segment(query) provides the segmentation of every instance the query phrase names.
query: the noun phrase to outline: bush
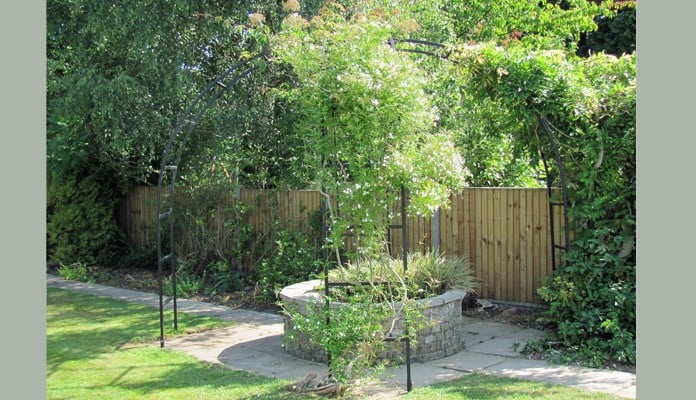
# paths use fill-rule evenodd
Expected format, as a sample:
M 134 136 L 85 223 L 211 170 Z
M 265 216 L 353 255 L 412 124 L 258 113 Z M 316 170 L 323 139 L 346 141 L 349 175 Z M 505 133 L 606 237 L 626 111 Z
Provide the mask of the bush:
M 157 251 L 156 246 L 147 247 L 142 249 L 131 246 L 126 254 L 125 254 L 118 260 L 117 267 L 122 268 L 136 268 L 150 270 L 155 270 L 158 268 L 157 259 Z
M 585 57 L 592 53 L 604 52 L 618 56 L 635 52 L 636 48 L 636 10 L 635 3 L 631 4 L 620 8 L 614 16 L 610 18 L 606 17 L 597 17 L 596 20 L 598 27 L 596 31 L 583 34 L 578 49 L 577 54 Z
M 258 272 L 258 282 L 260 286 L 262 300 L 273 302 L 277 300 L 278 293 L 283 287 L 313 278 L 323 271 L 323 262 L 320 257 L 319 250 L 312 242 L 309 234 L 290 224 L 277 223 L 275 230 L 275 241 L 271 256 L 263 259 Z
M 233 271 L 244 277 L 249 271 L 242 271 L 244 246 L 251 236 L 248 224 L 244 223 L 245 205 L 234 198 L 234 187 L 229 182 L 221 183 L 209 182 L 196 187 L 182 188 L 185 194 L 177 197 L 175 224 L 175 232 L 177 251 L 186 257 L 188 263 L 197 265 L 198 274 L 202 276 L 202 272 L 208 265 L 216 269 L 218 265 L 213 263 L 220 262 L 229 267 L 233 266 L 239 270 Z
M 68 265 L 61 265 L 58 271 L 59 276 L 67 280 L 72 280 L 85 282 L 89 282 L 90 280 L 88 276 L 88 268 L 83 264 L 78 262 Z
M 332 377 L 337 381 L 343 383 L 377 376 L 386 362 L 378 362 L 378 354 L 385 349 L 384 337 L 388 334 L 383 324 L 394 314 L 388 304 L 374 299 L 373 294 L 366 290 L 360 290 L 355 293 L 341 306 L 328 310 L 323 303 L 319 302 L 309 305 L 308 315 L 304 315 L 297 310 L 289 307 L 283 309 L 293 322 L 293 330 L 306 336 L 312 344 L 320 346 L 327 351 Z M 287 341 L 298 340 L 297 336 L 292 331 L 283 339 Z M 331 323 L 327 324 L 329 318 Z
M 636 359 L 636 267 L 630 264 L 626 264 L 622 258 L 615 256 L 621 252 L 622 237 L 606 230 L 603 238 L 592 237 L 578 239 L 573 244 L 573 250 L 568 253 L 567 265 L 547 280 L 542 288 L 538 291 L 542 299 L 548 302 L 550 307 L 546 315 L 547 320 L 558 326 L 551 339 L 562 342 L 563 348 L 555 354 L 562 360 L 581 362 L 593 367 L 600 367 L 617 362 L 625 364 L 635 365 Z
M 90 265 L 110 266 L 119 259 L 124 250 L 126 243 L 124 235 L 118 226 L 114 216 L 119 197 L 104 184 L 96 174 L 82 178 L 70 177 L 62 181 L 54 180 L 49 183 L 47 194 L 47 243 L 49 260 L 59 264 L 84 263 Z
M 240 290 L 244 287 L 244 281 L 240 275 L 239 272 L 233 269 L 225 262 L 221 260 L 213 262 L 206 267 L 205 272 L 207 275 L 209 284 L 206 289 L 207 294 L 215 294 Z
M 204 278 L 190 271 L 188 264 L 182 263 L 181 267 L 177 270 L 176 287 L 177 297 L 187 298 L 193 295 L 201 293 L 205 287 Z M 172 276 L 170 275 L 163 279 L 163 294 L 167 296 L 172 296 L 173 294 Z

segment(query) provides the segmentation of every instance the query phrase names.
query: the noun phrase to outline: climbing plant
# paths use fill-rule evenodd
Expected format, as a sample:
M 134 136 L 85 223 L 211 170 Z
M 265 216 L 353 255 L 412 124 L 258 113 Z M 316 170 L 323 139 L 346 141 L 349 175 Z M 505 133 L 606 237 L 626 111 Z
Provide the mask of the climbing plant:
M 387 211 L 398 199 L 402 188 L 408 192 L 408 209 L 400 211 L 415 215 L 427 215 L 439 207 L 446 206 L 452 193 L 462 188 L 466 173 L 460 153 L 456 149 L 451 133 L 438 127 L 438 110 L 427 90 L 429 75 L 405 54 L 394 51 L 386 43 L 402 25 L 393 23 L 392 14 L 384 10 L 369 12 L 352 12 L 331 1 L 309 22 L 297 14 L 290 14 L 285 22 L 285 30 L 274 42 L 274 53 L 278 61 L 291 65 L 297 77 L 297 86 L 288 89 L 287 98 L 300 115 L 294 127 L 306 144 L 302 160 L 317 172 L 315 186 L 322 190 L 329 206 L 330 234 L 326 246 L 337 253 L 336 258 L 340 263 L 345 233 L 352 232 L 356 240 L 357 259 L 374 259 L 385 253 L 385 234 L 394 217 Z M 391 332 L 382 328 L 383 320 L 406 318 L 413 329 L 407 329 L 398 337 L 413 339 L 420 311 L 402 281 L 386 289 L 379 284 L 356 286 L 345 307 L 330 309 L 321 304 L 307 318 L 286 309 L 298 330 L 309 336 L 314 343 L 323 346 L 331 356 L 332 374 L 341 381 L 354 379 L 370 369 L 384 340 Z
M 330 242 L 333 248 L 341 247 L 343 233 L 350 229 L 357 235 L 359 253 L 364 255 L 384 250 L 382 242 L 389 219 L 385 212 L 395 201 L 402 186 L 409 191 L 409 213 L 427 215 L 439 206 L 446 206 L 451 193 L 461 188 L 466 174 L 461 156 L 456 149 L 450 133 L 437 127 L 438 111 L 425 87 L 430 77 L 407 56 L 394 51 L 385 44 L 395 31 L 387 13 L 357 14 L 347 19 L 342 6 L 332 2 L 309 22 L 294 14 L 288 16 L 284 33 L 276 38 L 274 49 L 277 59 L 291 65 L 298 78 L 298 85 L 286 93 L 300 116 L 295 127 L 304 139 L 305 150 L 302 161 L 317 171 L 316 185 L 326 194 L 339 196 L 340 212 L 335 205 L 330 211 L 332 231 Z
M 475 48 L 461 47 L 457 56 L 466 72 L 472 93 L 478 98 L 496 100 L 501 107 L 501 118 L 512 117 L 519 122 L 515 138 L 516 146 L 535 147 L 545 135 L 541 121 L 546 121 L 560 143 L 560 153 L 568 175 L 570 207 L 569 211 L 574 239 L 565 259 L 565 264 L 554 273 L 539 290 L 539 295 L 551 306 L 546 318 L 557 326 L 556 336 L 564 347 L 564 356 L 596 366 L 611 362 L 635 363 L 635 287 L 636 267 L 635 250 L 636 194 L 635 121 L 636 79 L 635 54 L 619 58 L 601 53 L 582 60 L 561 51 L 530 51 L 522 46 L 505 48 L 489 45 Z

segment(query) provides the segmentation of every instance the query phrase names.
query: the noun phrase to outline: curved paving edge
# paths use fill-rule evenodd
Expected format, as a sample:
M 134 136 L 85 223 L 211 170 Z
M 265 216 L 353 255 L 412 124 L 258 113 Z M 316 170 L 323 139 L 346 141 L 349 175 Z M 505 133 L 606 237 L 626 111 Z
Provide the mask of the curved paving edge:
M 472 372 L 479 372 L 575 387 L 590 391 L 608 393 L 627 398 L 636 398 L 636 375 L 625 372 L 549 364 L 543 361 L 523 359 L 514 348 L 522 348 L 525 342 L 538 336 L 540 332 L 499 323 L 470 319 L 465 334 L 466 349 L 452 356 L 428 362 L 412 364 L 412 375 L 414 387 L 422 386 L 453 379 Z M 283 319 L 280 315 L 231 308 L 185 299 L 177 299 L 178 311 L 217 317 L 238 323 L 233 326 L 167 340 L 164 344 L 166 348 L 185 352 L 207 362 L 223 364 L 231 368 L 243 370 L 270 377 L 293 380 L 303 379 L 310 371 L 320 375 L 326 371 L 326 365 L 299 359 L 286 353 L 282 347 Z M 95 284 L 65 280 L 47 273 L 47 286 L 76 291 L 159 307 L 159 295 Z M 398 388 L 393 393 L 402 392 L 405 375 L 405 367 L 389 369 L 384 382 Z M 165 306 L 169 309 L 173 306 L 169 303 Z

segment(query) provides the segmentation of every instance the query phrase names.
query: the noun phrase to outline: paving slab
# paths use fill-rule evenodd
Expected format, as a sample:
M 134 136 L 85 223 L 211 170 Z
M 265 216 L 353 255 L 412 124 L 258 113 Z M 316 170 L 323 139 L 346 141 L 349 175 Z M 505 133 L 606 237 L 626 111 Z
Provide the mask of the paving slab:
M 467 373 L 474 372 L 479 372 L 508 360 L 508 357 L 499 355 L 471 352 L 473 351 L 463 351 L 454 355 L 438 360 L 431 361 L 428 364 L 434 367 L 458 371 Z
M 466 372 L 435 367 L 429 364 L 419 363 L 413 363 L 411 366 L 411 378 L 413 387 L 419 387 L 431 385 L 437 383 L 449 381 L 460 377 L 466 374 Z M 379 378 L 383 381 L 387 382 L 401 389 L 406 390 L 407 374 L 405 365 L 400 366 L 387 368 L 384 375 Z
M 520 357 L 522 351 L 527 343 L 532 340 L 539 339 L 543 336 L 543 332 L 535 329 L 523 328 L 507 324 L 500 323 L 467 318 L 465 324 L 464 339 L 466 351 L 510 357 Z
M 487 368 L 486 372 L 498 375 L 530 380 L 539 381 L 560 385 L 576 387 L 590 391 L 608 393 L 627 398 L 636 398 L 636 375 L 626 372 L 559 365 L 552 365 L 540 360 L 514 359 L 508 359 L 503 362 Z

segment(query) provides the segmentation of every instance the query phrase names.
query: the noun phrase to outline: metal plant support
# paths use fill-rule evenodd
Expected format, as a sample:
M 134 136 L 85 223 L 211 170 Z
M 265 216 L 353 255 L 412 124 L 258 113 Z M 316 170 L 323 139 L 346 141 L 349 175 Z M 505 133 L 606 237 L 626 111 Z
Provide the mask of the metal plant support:
M 171 301 L 173 305 L 174 329 L 178 329 L 177 306 L 177 261 L 175 252 L 174 227 L 175 208 L 174 199 L 176 178 L 181 157 L 191 133 L 207 110 L 232 86 L 258 68 L 250 63 L 266 54 L 265 51 L 250 59 L 240 61 L 220 74 L 201 90 L 179 119 L 167 142 L 158 173 L 156 217 L 156 229 L 160 328 L 160 347 L 164 347 L 164 307 Z M 552 254 L 554 269 L 556 264 L 556 249 L 567 250 L 570 242 L 569 238 L 567 208 L 568 201 L 564 169 L 555 139 L 545 119 L 540 116 L 539 120 L 547 135 L 552 148 L 553 157 L 558 167 L 561 182 L 562 202 L 553 202 L 551 198 L 552 181 L 547 163 L 547 152 L 541 151 L 541 139 L 539 147 L 546 172 L 549 197 L 551 232 L 551 238 L 554 250 Z M 420 40 L 391 38 L 387 44 L 396 51 L 415 53 L 449 60 L 449 55 L 416 48 L 415 46 L 428 46 L 432 48 L 445 49 L 443 44 Z M 401 224 L 389 224 L 387 231 L 387 243 L 391 247 L 391 229 L 400 229 L 402 233 L 402 249 L 403 269 L 406 273 L 408 266 L 408 245 L 406 207 L 406 190 L 402 186 L 400 199 L 401 215 Z M 405 321 L 405 337 L 389 337 L 387 341 L 404 341 L 406 360 L 406 380 L 407 392 L 412 390 L 411 365 L 411 342 L 409 338 L 409 323 Z M 553 208 L 561 205 L 564 209 L 565 245 L 558 245 L 555 240 Z M 328 275 L 329 254 L 325 248 L 325 283 L 326 307 L 330 309 L 330 287 L 347 286 L 352 284 L 345 282 L 330 282 Z M 329 226 L 327 217 L 330 198 L 326 195 L 322 204 L 323 225 L 322 234 L 325 242 L 329 235 Z M 171 272 L 172 296 L 168 299 L 164 300 L 164 267 L 168 262 Z M 166 206 L 163 210 L 163 188 L 166 184 Z M 168 238 L 163 238 L 164 224 L 168 225 Z M 396 47 L 402 43 L 407 43 L 412 47 Z M 326 323 L 330 325 L 331 319 L 328 315 Z
M 248 64 L 264 56 L 265 51 L 248 60 L 240 61 L 217 76 L 199 92 L 197 96 L 185 110 L 179 119 L 167 142 L 158 173 L 156 216 L 156 236 L 157 254 L 160 327 L 160 347 L 164 347 L 164 306 L 172 301 L 173 309 L 174 329 L 178 329 L 177 304 L 177 262 L 175 253 L 174 226 L 175 209 L 174 198 L 176 178 L 181 157 L 191 133 L 207 110 L 232 86 L 258 68 L 258 66 Z M 170 266 L 171 272 L 172 296 L 168 299 L 164 300 L 164 266 L 168 262 Z M 162 196 L 165 183 L 167 187 L 166 206 L 163 211 Z M 163 228 L 164 224 L 168 225 L 168 237 L 166 241 L 166 250 L 163 238 Z
M 403 271 L 406 272 L 408 268 L 408 247 L 407 224 L 406 208 L 407 204 L 406 195 L 406 190 L 402 185 L 400 193 L 400 208 L 401 224 L 389 224 L 387 231 L 387 244 L 391 255 L 391 235 L 390 233 L 392 229 L 400 229 L 402 233 L 402 259 Z M 326 324 L 330 325 L 331 321 L 330 312 L 330 288 L 335 287 L 346 287 L 355 285 L 349 282 L 331 282 L 329 279 L 328 269 L 330 256 L 326 247 L 324 250 L 324 277 L 325 305 L 327 312 L 327 317 Z M 404 327 L 405 337 L 389 337 L 384 340 L 389 341 L 404 341 L 406 365 L 406 383 L 407 391 L 410 392 L 412 388 L 411 365 L 411 353 L 410 328 L 408 321 L 404 321 Z M 328 221 L 328 214 L 330 197 L 325 196 L 322 205 L 322 235 L 324 243 L 326 243 L 329 235 L 330 227 Z M 392 285 L 394 282 L 379 282 L 380 285 Z M 329 352 L 326 364 L 330 366 L 331 360 Z M 408 292 L 405 297 L 408 298 Z

